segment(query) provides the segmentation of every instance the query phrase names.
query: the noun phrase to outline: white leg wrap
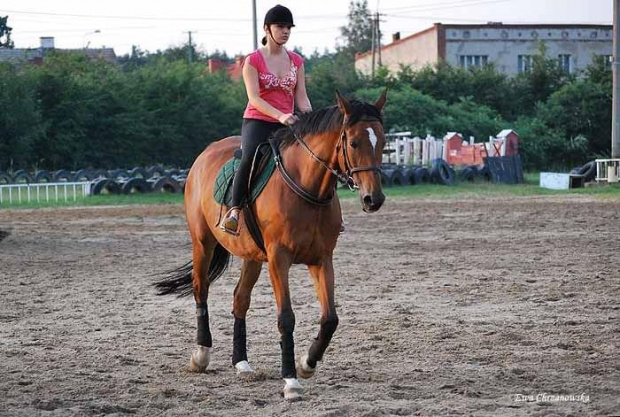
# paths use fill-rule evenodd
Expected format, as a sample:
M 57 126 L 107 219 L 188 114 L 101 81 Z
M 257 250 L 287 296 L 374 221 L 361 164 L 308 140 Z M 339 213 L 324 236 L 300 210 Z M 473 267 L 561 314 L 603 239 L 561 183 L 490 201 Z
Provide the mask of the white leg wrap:
M 317 367 L 313 368 L 308 365 L 308 355 L 306 354 L 301 357 L 298 361 L 297 366 L 297 372 L 298 376 L 304 379 L 310 378 L 314 375 L 316 368 Z
M 284 378 L 285 383 L 284 392 L 284 398 L 291 401 L 298 400 L 302 398 L 303 388 L 297 379 L 298 378 Z
M 254 371 L 246 360 L 244 360 L 235 364 L 235 367 L 238 375 L 240 374 L 244 374 L 253 373 Z
M 210 361 L 211 348 L 205 347 L 199 345 L 197 349 L 192 354 L 190 360 L 190 370 L 196 372 L 201 372 L 205 370 L 208 366 Z

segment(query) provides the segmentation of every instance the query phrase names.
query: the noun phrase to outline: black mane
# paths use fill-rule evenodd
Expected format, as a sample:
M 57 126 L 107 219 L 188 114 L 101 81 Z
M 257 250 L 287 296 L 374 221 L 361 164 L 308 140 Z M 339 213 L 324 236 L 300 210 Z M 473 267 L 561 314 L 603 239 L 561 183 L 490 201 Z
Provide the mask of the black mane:
M 291 127 L 282 128 L 274 133 L 273 138 L 279 141 L 282 148 L 296 142 L 295 135 L 301 138 L 309 134 L 314 135 L 340 130 L 343 122 L 343 116 L 340 112 L 338 106 L 335 105 L 299 115 L 299 121 Z M 353 98 L 349 102 L 353 110 L 348 121 L 348 125 L 352 125 L 365 118 L 376 119 L 383 124 L 381 112 L 373 105 Z

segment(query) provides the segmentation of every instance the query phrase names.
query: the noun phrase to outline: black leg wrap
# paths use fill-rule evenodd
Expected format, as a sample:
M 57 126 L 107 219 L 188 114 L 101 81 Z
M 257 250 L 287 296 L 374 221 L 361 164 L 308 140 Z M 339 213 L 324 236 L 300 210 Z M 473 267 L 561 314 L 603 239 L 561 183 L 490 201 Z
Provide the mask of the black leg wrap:
M 295 317 L 291 310 L 290 312 L 284 312 L 278 316 L 278 325 L 281 335 L 282 367 L 282 378 L 297 378 L 294 354 L 294 339 L 293 335 L 295 323 Z
M 334 317 L 322 323 L 318 336 L 310 347 L 308 354 L 308 365 L 313 368 L 315 367 L 318 361 L 322 360 L 324 352 L 327 348 L 336 329 L 339 321 L 337 317 Z
M 247 361 L 246 340 L 246 321 L 247 320 L 235 317 L 234 327 L 233 346 L 232 363 L 234 365 L 243 360 Z
M 196 308 L 197 322 L 197 344 L 201 346 L 212 347 L 212 338 L 209 326 L 209 319 L 208 312 L 206 304 L 202 305 L 197 304 Z
M 282 378 L 297 378 L 295 362 L 294 355 L 294 344 L 293 333 L 292 332 L 282 335 L 280 344 L 282 352 Z

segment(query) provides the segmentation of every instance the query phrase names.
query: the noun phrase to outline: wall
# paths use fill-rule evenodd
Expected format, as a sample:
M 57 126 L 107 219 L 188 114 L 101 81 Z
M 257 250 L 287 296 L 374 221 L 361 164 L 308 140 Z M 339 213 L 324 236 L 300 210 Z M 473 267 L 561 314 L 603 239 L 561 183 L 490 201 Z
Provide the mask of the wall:
M 399 63 L 405 63 L 411 65 L 412 69 L 419 69 L 428 64 L 432 64 L 436 62 L 438 58 L 438 32 L 436 26 L 407 37 L 387 45 L 382 48 L 382 64 L 387 67 L 390 71 L 395 73 L 400 70 Z M 372 55 L 369 52 L 356 56 L 355 68 L 365 74 L 370 76 L 372 65 Z M 378 62 L 378 54 L 374 57 Z
M 547 57 L 556 58 L 561 54 L 567 54 L 572 56 L 573 71 L 583 70 L 591 63 L 593 54 L 612 55 L 612 29 L 596 27 L 577 27 L 568 25 L 560 27 L 537 25 L 526 27 L 512 27 L 508 25 L 482 28 L 446 27 L 446 59 L 451 65 L 459 66 L 459 55 L 488 55 L 489 62 L 494 62 L 499 71 L 511 75 L 518 75 L 518 55 L 535 55 L 538 51 L 539 41 L 544 41 L 547 47 Z

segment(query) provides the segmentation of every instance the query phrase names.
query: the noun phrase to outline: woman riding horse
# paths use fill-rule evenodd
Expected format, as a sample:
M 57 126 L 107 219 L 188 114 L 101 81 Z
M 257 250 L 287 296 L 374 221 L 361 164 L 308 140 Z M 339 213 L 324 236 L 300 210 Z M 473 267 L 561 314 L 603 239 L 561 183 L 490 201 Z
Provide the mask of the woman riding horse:
M 278 327 L 281 337 L 281 364 L 285 399 L 300 399 L 303 391 L 297 377 L 308 378 L 313 375 L 339 323 L 335 307 L 333 255 L 341 227 L 341 210 L 336 188 L 337 180 L 345 181 L 351 189 L 358 190 L 362 209 L 369 213 L 379 210 L 385 199 L 381 184 L 380 168 L 385 139 L 381 112 L 386 102 L 386 92 L 374 104 L 347 100 L 336 93 L 338 105 L 300 115 L 299 120 L 292 114 L 292 90 L 304 110 L 311 110 L 303 85 L 303 67 L 294 54 L 275 48 L 283 54 L 268 61 L 275 74 L 269 72 L 265 58 L 260 50 L 247 60 L 244 70 L 247 85 L 250 80 L 248 118 L 244 122 L 243 137 L 229 137 L 210 144 L 196 159 L 187 177 L 185 189 L 185 213 L 192 243 L 192 261 L 159 283 L 160 294 L 193 293 L 197 318 L 197 348 L 190 357 L 190 370 L 203 371 L 209 364 L 212 346 L 207 303 L 210 285 L 225 271 L 231 254 L 242 259 L 241 277 L 234 290 L 233 304 L 234 328 L 232 362 L 238 373 L 254 372 L 249 364 L 246 347 L 246 315 L 250 305 L 252 290 L 258 279 L 264 262 L 268 262 L 269 274 L 276 302 Z M 235 150 L 243 143 L 243 158 L 251 159 L 255 146 L 279 125 L 264 120 L 270 116 L 292 127 L 280 130 L 270 145 L 278 172 L 272 173 L 259 196 L 243 210 L 251 214 L 262 237 L 263 245 L 259 245 L 246 227 L 240 227 L 249 217 L 239 218 L 239 205 L 247 187 L 247 173 L 240 172 L 235 180 L 236 200 L 222 228 L 220 224 L 221 206 L 214 196 L 219 171 L 232 159 Z M 289 269 L 294 263 L 307 265 L 321 308 L 320 331 L 307 352 L 295 364 L 294 337 L 295 320 L 289 288 Z M 293 18 L 282 6 L 275 6 L 284 25 L 266 25 L 273 48 L 286 42 Z M 278 98 L 287 97 L 287 107 L 276 108 L 264 99 L 272 85 Z M 278 64 L 286 60 L 290 60 L 288 74 Z
M 234 235 L 238 234 L 240 210 L 248 188 L 248 179 L 254 154 L 259 145 L 266 142 L 272 133 L 285 125 L 291 126 L 299 119 L 293 113 L 295 104 L 302 113 L 310 112 L 312 108 L 306 92 L 303 59 L 296 53 L 287 51 L 284 47 L 294 26 L 292 13 L 285 6 L 277 5 L 268 11 L 264 20 L 265 36 L 262 40 L 263 47 L 256 50 L 246 58 L 243 68 L 243 78 L 249 100 L 245 110 L 241 133 L 242 139 L 242 156 L 240 165 L 234 177 L 231 206 L 220 226 L 225 231 Z

